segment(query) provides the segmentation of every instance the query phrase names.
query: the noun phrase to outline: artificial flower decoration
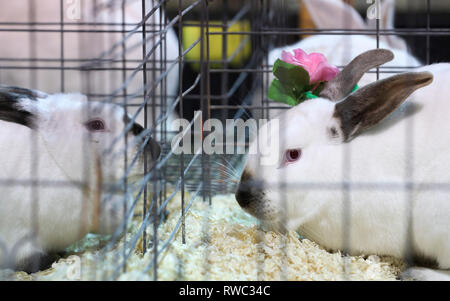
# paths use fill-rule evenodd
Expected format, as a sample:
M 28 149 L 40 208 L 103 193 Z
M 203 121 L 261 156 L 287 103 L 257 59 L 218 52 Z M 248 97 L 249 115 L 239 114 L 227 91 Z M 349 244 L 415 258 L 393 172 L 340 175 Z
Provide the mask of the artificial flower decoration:
M 299 66 L 304 68 L 308 73 L 310 77 L 310 85 L 323 81 L 329 81 L 336 77 L 340 70 L 337 67 L 330 65 L 324 55 L 319 53 L 314 53 L 308 54 L 301 49 L 293 49 L 294 55 L 286 51 L 282 51 L 282 61 L 290 64 Z
M 275 62 L 273 68 L 273 73 L 276 78 L 269 87 L 268 96 L 272 100 L 294 106 L 307 99 L 317 97 L 323 88 L 326 82 L 332 80 L 339 72 L 338 68 L 328 63 L 324 55 L 317 53 L 308 54 L 301 49 L 295 49 L 293 54 L 282 50 L 282 57 Z

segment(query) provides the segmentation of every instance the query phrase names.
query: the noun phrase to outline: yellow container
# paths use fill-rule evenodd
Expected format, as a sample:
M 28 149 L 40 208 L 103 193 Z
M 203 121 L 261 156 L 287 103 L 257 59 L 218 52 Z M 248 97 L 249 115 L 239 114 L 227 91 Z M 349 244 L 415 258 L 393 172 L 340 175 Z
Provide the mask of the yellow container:
M 215 34 L 209 34 L 209 50 L 210 68 L 220 68 L 224 66 L 219 62 L 213 62 L 215 61 L 223 61 L 222 44 L 225 36 L 226 41 L 226 59 L 231 67 L 237 68 L 242 67 L 251 54 L 251 45 L 250 36 L 247 34 L 229 34 L 225 35 Z M 189 23 L 194 23 L 199 25 L 185 26 L 183 28 L 183 48 L 187 49 L 195 42 L 199 39 L 201 30 L 200 22 L 193 22 L 189 21 Z M 227 32 L 247 32 L 251 30 L 250 23 L 248 20 L 244 20 L 236 22 L 227 28 Z M 201 41 L 189 51 L 186 54 L 186 59 L 196 61 L 200 61 L 201 51 Z M 223 28 L 216 25 L 222 25 L 222 22 L 218 21 L 209 21 L 210 24 L 215 26 L 209 26 L 209 33 L 223 33 Z M 203 38 L 205 38 L 204 43 L 204 57 L 206 60 L 206 28 L 204 28 Z M 195 70 L 199 72 L 199 63 L 193 63 L 192 65 Z

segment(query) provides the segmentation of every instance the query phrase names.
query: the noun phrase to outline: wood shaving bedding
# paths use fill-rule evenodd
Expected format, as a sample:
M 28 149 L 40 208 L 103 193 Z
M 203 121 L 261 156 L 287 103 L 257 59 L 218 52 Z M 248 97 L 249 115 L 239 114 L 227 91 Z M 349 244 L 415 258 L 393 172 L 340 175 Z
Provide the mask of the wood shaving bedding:
M 367 257 L 359 256 L 343 256 L 340 252 L 330 253 L 308 239 L 300 239 L 297 233 L 292 231 L 284 235 L 276 232 L 261 230 L 256 220 L 244 212 L 236 202 L 234 195 L 221 195 L 213 197 L 211 208 L 199 198 L 195 199 L 186 216 L 186 244 L 182 244 L 180 227 L 173 240 L 159 257 L 158 280 L 395 280 L 402 268 L 402 261 L 391 258 L 372 255 Z M 81 280 L 111 279 L 126 280 L 153 280 L 153 269 L 150 265 L 153 261 L 153 253 L 151 249 L 143 256 L 141 237 L 126 263 L 126 273 L 119 266 L 123 253 L 123 237 L 112 250 L 103 255 L 99 247 L 107 242 L 101 237 L 90 235 L 70 249 L 80 260 Z M 0 278 L 10 278 L 18 280 L 69 280 L 78 276 L 74 267 L 74 256 L 58 260 L 49 270 L 30 275 L 20 272 L 16 273 L 0 270 Z M 178 193 L 168 205 L 169 217 L 158 229 L 159 248 L 168 240 L 180 217 L 181 198 Z M 129 225 L 126 237 L 128 245 L 139 229 L 141 218 L 136 217 Z M 150 226 L 147 233 L 154 233 Z

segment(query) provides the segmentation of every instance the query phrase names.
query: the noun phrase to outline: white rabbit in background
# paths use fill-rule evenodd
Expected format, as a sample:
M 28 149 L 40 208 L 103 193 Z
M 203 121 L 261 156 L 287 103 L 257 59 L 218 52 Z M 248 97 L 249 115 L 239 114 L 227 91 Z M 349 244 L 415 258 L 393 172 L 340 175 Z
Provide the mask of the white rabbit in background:
M 283 50 L 288 52 L 298 48 L 302 49 L 307 53 L 322 53 L 327 59 L 330 64 L 337 66 L 344 66 L 348 64 L 351 59 L 364 52 L 378 47 L 375 35 L 324 35 L 320 34 L 307 37 L 294 44 L 281 47 L 271 50 L 268 55 L 268 65 L 272 66 L 277 59 L 281 59 L 281 54 Z M 340 30 L 344 29 L 361 30 L 366 30 L 375 29 L 376 20 L 370 20 L 364 21 L 356 10 L 351 6 L 341 0 L 302 0 L 316 27 L 323 30 Z M 401 71 L 408 67 L 419 67 L 421 64 L 418 59 L 408 52 L 406 42 L 400 37 L 393 35 L 380 35 L 380 41 L 379 48 L 388 49 L 394 53 L 395 57 L 392 61 L 387 63 L 385 67 L 395 67 L 392 71 Z M 384 0 L 381 3 L 380 17 L 380 29 L 385 30 L 394 29 L 395 0 Z M 357 84 L 361 87 L 376 80 L 376 73 L 366 73 Z M 259 88 L 253 97 L 253 105 L 261 106 L 263 98 Z M 273 117 L 285 110 L 282 109 L 268 109 L 269 117 Z M 380 70 L 380 79 L 393 75 L 391 73 L 384 73 Z M 284 105 L 276 102 L 270 101 L 268 106 L 274 106 L 279 107 Z M 269 79 L 264 81 L 270 84 L 274 77 L 271 71 L 268 75 Z M 255 110 L 256 115 L 255 118 L 259 118 L 262 110 Z
M 450 64 L 435 64 L 380 80 L 365 86 L 350 94 L 353 85 L 358 82 L 366 71 L 393 59 L 393 53 L 387 50 L 378 49 L 364 53 L 356 58 L 334 79 L 326 85 L 319 98 L 308 100 L 286 111 L 273 119 L 259 130 L 259 145 L 268 145 L 270 152 L 276 159 L 274 164 L 263 164 L 257 142 L 252 142 L 236 197 L 237 201 L 246 211 L 265 222 L 278 227 L 299 231 L 304 236 L 331 250 L 342 250 L 352 255 L 363 254 L 389 255 L 399 257 L 410 255 L 416 259 L 427 259 L 435 263 L 434 269 L 414 268 L 407 271 L 414 279 L 450 279 L 450 197 L 448 191 L 450 180 L 450 105 L 448 101 L 450 70 Z M 279 129 L 272 127 L 266 131 L 268 125 L 272 125 L 279 120 Z M 347 191 L 343 186 L 345 182 L 349 185 Z M 278 138 L 280 142 L 270 144 Z
M 25 69 L 0 68 L 0 83 L 4 85 L 22 86 L 52 93 L 65 92 L 77 92 L 98 95 L 89 100 L 108 99 L 108 95 L 118 91 L 118 96 L 111 100 L 122 105 L 124 100 L 122 87 L 124 83 L 122 69 L 122 46 L 119 42 L 123 39 L 122 26 L 122 0 L 109 0 L 89 1 L 85 0 L 68 2 L 64 0 L 63 21 L 70 24 L 64 25 L 64 45 L 61 45 L 60 20 L 60 0 L 43 0 L 39 1 L 17 0 L 15 1 L 3 1 L 0 5 L 0 18 L 2 22 L 20 22 L 15 25 L 2 25 L 3 29 L 26 29 L 25 31 L 2 31 L 0 35 L 0 58 L 6 59 L 0 62 L 0 66 L 20 66 Z M 147 21 L 147 36 L 146 53 L 154 52 L 147 59 L 147 83 L 149 92 L 164 70 L 169 68 L 178 58 L 178 41 L 173 28 L 167 29 L 165 44 L 161 46 L 162 35 L 153 33 L 160 30 L 160 14 L 163 10 L 158 7 Z M 162 95 L 167 95 L 167 109 L 173 101 L 178 93 L 178 63 L 165 76 L 165 88 L 160 82 L 151 92 L 154 96 L 148 102 L 148 128 L 158 118 L 161 112 Z M 125 41 L 126 53 L 126 79 L 128 80 L 143 58 L 143 33 L 137 32 Z M 142 0 L 130 0 L 125 2 L 125 22 L 127 31 L 134 29 L 138 23 L 142 21 Z M 139 71 L 126 86 L 128 95 L 143 95 L 143 72 Z M 20 25 L 21 22 L 30 23 L 30 3 L 34 3 L 35 21 L 41 24 L 36 26 Z M 106 62 L 99 64 L 78 60 L 95 59 L 115 59 L 116 63 Z M 80 3 L 80 20 L 70 19 L 77 3 Z M 64 81 L 62 86 L 61 79 L 61 47 L 64 49 Z M 146 0 L 146 14 L 152 11 L 155 1 Z M 128 100 L 128 104 L 141 104 L 143 100 L 142 96 Z M 165 66 L 161 63 L 161 49 L 167 50 L 165 58 L 167 62 Z M 140 123 L 144 124 L 144 110 L 141 110 L 136 120 Z M 90 66 L 94 68 L 90 72 L 77 70 L 81 66 Z M 52 61 L 31 62 L 26 60 L 35 57 Z M 132 116 L 137 110 L 137 106 L 129 106 L 128 110 Z M 155 101 L 156 106 L 154 119 L 151 107 Z M 30 32 L 26 30 L 36 28 L 44 31 Z M 93 25 L 92 23 L 104 24 L 111 23 L 116 25 Z M 176 115 L 170 114 L 168 124 Z M 37 67 L 48 69 L 32 69 L 33 64 Z M 31 81 L 34 74 L 36 82 Z M 20 60 L 7 61 L 12 58 Z M 42 24 L 51 22 L 53 25 Z M 79 29 L 83 32 L 74 32 Z
M 124 162 L 125 140 L 122 135 L 130 118 L 120 106 L 92 101 L 88 102 L 86 96 L 79 94 L 47 94 L 37 91 L 13 87 L 0 87 L 0 268 L 5 267 L 32 272 L 36 271 L 47 264 L 48 254 L 61 251 L 85 236 L 88 232 L 104 234 L 111 234 L 118 230 L 124 220 L 124 205 L 132 199 L 125 197 L 123 184 L 118 182 L 124 175 L 126 170 L 130 171 L 128 176 L 131 185 L 135 179 L 142 177 L 144 157 L 143 152 L 138 150 L 141 146 L 145 135 L 143 127 L 135 122 L 127 133 L 128 145 L 126 151 L 129 161 L 126 167 Z M 160 155 L 160 146 L 150 137 L 146 149 L 149 169 Z M 138 159 L 132 167 L 131 162 L 136 156 Z M 35 186 L 31 185 L 34 180 L 38 181 Z M 129 192 L 134 188 L 130 185 Z

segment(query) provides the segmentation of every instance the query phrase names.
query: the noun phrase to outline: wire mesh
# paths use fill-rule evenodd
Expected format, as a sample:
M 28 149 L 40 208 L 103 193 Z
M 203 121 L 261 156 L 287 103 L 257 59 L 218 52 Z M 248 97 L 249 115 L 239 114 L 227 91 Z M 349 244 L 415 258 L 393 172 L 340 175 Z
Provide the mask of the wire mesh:
M 128 117 L 119 135 L 112 140 L 107 151 L 117 160 L 123 161 L 123 174 L 117 175 L 114 183 L 106 183 L 121 191 L 124 217 L 108 240 L 94 236 L 96 265 L 89 266 L 89 277 L 94 280 L 116 280 L 128 272 L 129 263 L 138 248 L 143 258 L 151 258 L 139 270 L 153 280 L 158 280 L 160 258 L 176 239 L 186 243 L 187 237 L 186 217 L 193 203 L 199 200 L 211 205 L 215 195 L 235 193 L 246 156 L 235 153 L 241 146 L 232 141 L 233 154 L 207 154 L 197 147 L 192 154 L 174 154 L 172 140 L 179 132 L 170 125 L 176 117 L 188 119 L 193 138 L 203 141 L 213 130 L 202 127 L 205 121 L 216 118 L 225 123 L 227 119 L 269 119 L 287 108 L 268 99 L 267 95 L 273 63 L 269 55 L 274 48 L 293 44 L 301 38 L 322 36 L 337 37 L 366 36 L 372 38 L 372 48 L 379 48 L 384 39 L 394 36 L 403 38 L 423 65 L 448 59 L 448 53 L 437 50 L 447 43 L 450 25 L 442 21 L 449 15 L 433 13 L 432 0 L 411 1 L 404 11 L 396 16 L 396 28 L 381 28 L 379 18 L 373 27 L 365 29 L 350 29 L 349 21 L 342 16 L 343 28 L 297 28 L 299 1 L 252 0 L 248 1 L 116 0 L 48 0 L 44 1 L 20 0 L 0 3 L 0 44 L 9 45 L 0 52 L 0 84 L 18 86 L 50 93 L 81 92 L 91 101 L 120 106 Z M 351 166 L 352 150 L 348 144 L 343 155 L 342 181 L 337 183 L 303 182 L 291 184 L 285 179 L 277 189 L 284 200 L 291 189 L 335 191 L 343 202 L 344 254 L 349 253 L 351 200 L 353 191 L 405 191 L 406 217 L 409 226 L 407 235 L 411 236 L 411 207 L 415 187 L 413 164 L 406 166 L 404 183 L 385 182 L 367 183 L 352 182 Z M 41 198 L 39 190 L 75 188 L 81 191 L 96 178 L 89 171 L 90 158 L 77 163 L 84 166 L 81 181 L 69 181 L 41 178 L 39 171 L 39 135 L 31 134 L 29 150 L 31 166 L 29 177 L 15 179 L 3 173 L 0 177 L 0 187 L 18 187 L 30 195 L 32 230 L 12 249 L 17 251 L 20 245 L 39 238 L 39 222 L 37 213 L 46 201 Z M 380 67 L 368 72 L 377 79 L 419 67 L 414 60 L 406 64 Z M 176 215 L 177 219 L 169 235 L 163 240 L 159 232 L 169 215 Z M 152 139 L 158 140 L 162 153 L 156 163 L 151 161 L 152 154 L 148 147 Z M 413 133 L 409 129 L 405 134 L 407 158 L 413 163 Z M 420 183 L 420 189 L 449 191 L 448 184 Z M 195 233 L 208 243 L 210 230 L 206 211 L 201 233 Z M 209 250 L 205 249 L 202 280 L 209 280 Z M 131 235 L 127 230 L 137 209 L 140 221 Z M 257 264 L 257 280 L 264 280 L 264 260 Z M 286 240 L 278 246 L 283 250 L 283 267 L 288 266 Z M 168 212 L 169 205 L 179 197 L 180 212 Z M 6 243 L 0 238 L 1 254 L 14 254 Z M 351 266 L 344 262 L 343 279 L 351 279 Z M 135 129 L 135 123 L 144 127 L 135 138 L 127 134 Z M 259 253 L 264 253 L 264 235 L 257 238 Z M 404 257 L 412 263 L 411 247 L 406 246 Z M 350 62 L 352 53 L 349 48 L 340 61 Z M 139 137 L 137 150 L 130 156 L 129 149 Z M 288 280 L 287 270 L 281 269 L 280 280 Z M 369 4 L 364 1 L 354 1 L 366 11 Z M 81 203 L 84 207 L 89 199 L 81 192 Z M 184 279 L 183 267 L 179 267 L 177 279 Z M 138 180 L 129 177 L 136 170 L 140 170 Z M 223 141 L 236 133 L 223 132 Z M 251 133 L 247 131 L 244 148 L 248 149 L 248 139 Z M 0 272 L 0 278 L 9 279 L 7 272 Z M 89 105 L 83 114 L 91 116 Z M 346 48 L 357 47 L 349 41 Z M 406 244 L 412 244 L 410 236 Z M 117 144 L 125 146 L 118 150 Z

